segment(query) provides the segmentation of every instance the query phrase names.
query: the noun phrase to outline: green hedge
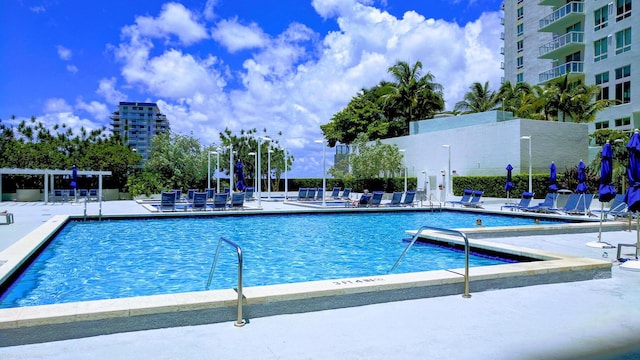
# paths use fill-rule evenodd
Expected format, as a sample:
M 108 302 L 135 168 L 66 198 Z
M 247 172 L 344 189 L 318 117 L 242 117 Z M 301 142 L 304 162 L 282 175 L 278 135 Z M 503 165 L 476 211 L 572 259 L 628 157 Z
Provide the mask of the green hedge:
M 383 191 L 389 193 L 396 191 L 404 191 L 404 177 L 400 178 L 380 179 L 351 180 L 335 179 L 334 178 L 326 179 L 326 187 L 328 192 L 334 187 L 347 188 L 351 188 L 353 192 L 361 192 L 365 189 L 372 191 Z M 303 179 L 288 179 L 288 191 L 296 191 L 300 188 L 315 187 L 322 187 L 323 178 L 307 178 Z M 407 177 L 407 189 L 417 189 L 417 177 Z M 279 185 L 279 189 L 284 189 L 284 180 L 282 179 Z
M 452 178 L 453 182 L 453 195 L 462 196 L 464 189 L 484 190 L 483 196 L 503 198 L 508 197 L 504 187 L 506 180 L 506 175 L 500 176 L 457 176 Z M 540 198 L 545 196 L 548 191 L 549 179 L 549 174 L 532 174 L 532 189 L 536 196 Z M 520 198 L 522 193 L 528 190 L 529 175 L 525 174 L 523 175 L 516 175 L 512 176 L 512 182 L 514 187 L 510 192 L 510 198 Z M 562 176 L 558 173 L 558 178 Z

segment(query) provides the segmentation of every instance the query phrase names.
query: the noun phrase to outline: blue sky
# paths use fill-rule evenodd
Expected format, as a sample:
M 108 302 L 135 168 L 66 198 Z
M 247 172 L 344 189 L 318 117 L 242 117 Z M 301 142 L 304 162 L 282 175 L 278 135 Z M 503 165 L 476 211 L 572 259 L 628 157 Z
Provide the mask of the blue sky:
M 387 69 L 399 60 L 411 63 L 419 60 L 444 88 L 447 110 L 459 101 L 472 83 L 488 81 L 496 89 L 502 76 L 500 8 L 501 0 L 207 0 L 163 1 L 7 0 L 0 3 L 0 100 L 0 118 L 5 124 L 33 116 L 51 126 L 64 123 L 73 128 L 97 128 L 109 124 L 109 116 L 119 101 L 151 101 L 157 103 L 170 120 L 173 131 L 197 137 L 205 145 L 218 142 L 218 132 L 227 127 L 237 134 L 243 129 L 265 129 L 273 137 L 282 132 L 280 141 L 296 159 L 291 176 L 322 177 L 322 148 L 313 140 L 323 138 L 319 126 L 327 122 L 363 87 L 370 87 L 388 78 Z

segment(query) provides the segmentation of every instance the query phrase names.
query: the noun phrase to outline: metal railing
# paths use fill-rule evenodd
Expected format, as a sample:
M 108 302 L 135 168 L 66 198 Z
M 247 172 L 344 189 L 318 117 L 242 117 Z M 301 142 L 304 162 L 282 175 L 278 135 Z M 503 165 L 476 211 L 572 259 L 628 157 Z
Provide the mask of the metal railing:
M 464 291 L 463 298 L 470 298 L 471 296 L 469 292 L 469 242 L 466 234 L 457 230 L 441 228 L 429 226 L 421 226 L 418 230 L 413 236 L 411 241 L 399 257 L 388 273 L 393 272 L 397 267 L 405 255 L 408 251 L 414 244 L 424 230 L 431 230 L 454 235 L 457 235 L 463 238 L 465 243 L 465 263 L 464 286 Z
M 238 295 L 237 306 L 237 317 L 236 321 L 234 325 L 238 327 L 244 326 L 246 323 L 242 316 L 242 309 L 243 295 L 242 291 L 243 263 L 242 251 L 239 245 L 223 237 L 221 237 L 218 242 L 217 248 L 210 272 L 206 287 L 207 290 L 209 290 L 213 277 L 220 251 L 223 242 L 228 244 L 236 249 L 238 260 L 238 270 L 237 291 Z

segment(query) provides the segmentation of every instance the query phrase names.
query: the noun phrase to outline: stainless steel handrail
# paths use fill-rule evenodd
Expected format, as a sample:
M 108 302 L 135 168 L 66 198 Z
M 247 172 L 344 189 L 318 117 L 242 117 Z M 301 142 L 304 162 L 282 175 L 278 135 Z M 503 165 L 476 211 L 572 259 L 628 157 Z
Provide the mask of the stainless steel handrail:
M 215 256 L 212 264 L 209 276 L 206 287 L 207 290 L 209 290 L 213 277 L 215 268 L 218 260 L 221 247 L 222 243 L 224 242 L 230 245 L 235 248 L 237 252 L 238 262 L 238 278 L 237 291 L 238 295 L 237 306 L 237 319 L 234 325 L 238 327 L 244 326 L 246 323 L 242 316 L 242 309 L 243 295 L 242 290 L 243 266 L 243 262 L 242 251 L 241 247 L 232 241 L 225 238 L 221 237 L 218 243 Z
M 460 236 L 464 239 L 465 245 L 465 263 L 464 286 L 464 293 L 462 296 L 465 298 L 470 298 L 471 296 L 469 292 L 469 242 L 466 234 L 458 230 L 441 228 L 429 226 L 421 226 L 418 230 L 407 247 L 404 250 L 388 273 L 393 272 L 399 264 L 404 256 L 413 245 L 420 235 L 424 230 L 434 230 L 440 232 L 447 233 Z

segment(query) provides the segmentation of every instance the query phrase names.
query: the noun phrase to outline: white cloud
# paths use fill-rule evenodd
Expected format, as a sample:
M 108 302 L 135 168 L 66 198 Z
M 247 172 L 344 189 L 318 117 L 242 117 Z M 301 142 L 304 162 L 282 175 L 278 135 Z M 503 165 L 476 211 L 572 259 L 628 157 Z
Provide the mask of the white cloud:
M 117 104 L 121 101 L 127 101 L 127 95 L 119 91 L 115 88 L 116 84 L 116 79 L 112 77 L 108 79 L 101 79 L 99 82 L 99 86 L 95 93 L 104 98 L 108 103 L 113 104 Z
M 57 52 L 60 59 L 65 61 L 69 61 L 72 57 L 72 51 L 69 49 L 61 45 L 59 45 L 55 48 L 57 48 Z
M 485 13 L 478 20 L 463 25 L 428 18 L 410 10 L 400 18 L 368 5 L 372 1 L 313 0 L 312 4 L 319 16 L 337 21 L 339 29 L 322 37 L 303 24 L 293 23 L 281 34 L 267 35 L 258 24 L 242 25 L 237 18 L 218 21 L 212 36 L 232 53 L 251 48 L 253 53 L 245 55 L 241 69 L 230 69 L 223 61 L 220 54 L 190 53 L 188 48 L 173 45 L 157 49 L 154 40 L 174 33 L 185 45 L 205 40 L 196 16 L 177 3 L 165 5 L 157 18 L 137 18 L 136 23 L 122 29 L 124 42 L 114 49 L 114 55 L 122 64 L 121 73 L 127 87 L 133 87 L 158 104 L 171 121 L 172 129 L 180 133 L 193 134 L 206 144 L 217 142 L 219 132 L 226 128 L 236 133 L 242 130 L 266 128 L 271 136 L 283 131 L 281 141 L 296 158 L 295 173 L 301 176 L 318 176 L 322 150 L 313 140 L 322 137 L 319 125 L 327 123 L 359 90 L 389 79 L 387 69 L 399 60 L 412 64 L 419 60 L 423 63 L 423 73 L 429 72 L 443 85 L 448 109 L 461 99 L 471 83 L 489 81 L 492 87 L 498 87 L 502 75 L 499 52 L 501 27 L 498 13 Z M 124 100 L 124 94 L 117 90 L 114 79 L 102 79 L 98 92 L 110 103 Z M 167 27 L 169 14 L 182 14 L 172 17 L 196 32 Z M 209 1 L 205 6 L 205 18 L 211 19 L 216 1 Z M 237 79 L 241 86 L 234 88 L 227 87 Z
M 88 103 L 84 102 L 82 99 L 78 99 L 75 108 L 83 110 L 87 112 L 95 119 L 104 122 L 108 120 L 111 113 L 109 109 L 106 104 L 96 101 L 91 101 Z
M 43 6 L 33 6 L 29 8 L 31 12 L 37 13 L 37 14 L 46 12 L 46 8 Z
M 78 68 L 74 65 L 69 64 L 69 65 L 66 66 L 67 71 L 71 73 L 75 73 L 74 74 L 78 72 Z
M 268 37 L 258 25 L 254 23 L 252 23 L 247 26 L 240 24 L 235 17 L 234 19 L 220 21 L 212 31 L 212 37 L 226 48 L 229 52 L 234 53 L 241 50 L 264 47 L 268 41 Z
M 207 0 L 206 4 L 205 5 L 203 13 L 206 19 L 210 20 L 214 19 L 216 15 L 214 9 L 217 5 L 218 4 L 218 0 Z
M 59 98 L 50 98 L 45 101 L 44 105 L 44 109 L 43 109 L 45 113 L 50 113 L 71 112 L 73 107 L 67 103 L 65 99 Z
M 187 9 L 182 4 L 174 3 L 168 3 L 163 5 L 161 14 L 156 18 L 145 16 L 136 17 L 136 22 L 137 28 L 141 35 L 153 38 L 165 38 L 171 35 L 177 36 L 183 44 L 188 45 L 207 38 L 206 28 L 197 21 L 197 16 Z

